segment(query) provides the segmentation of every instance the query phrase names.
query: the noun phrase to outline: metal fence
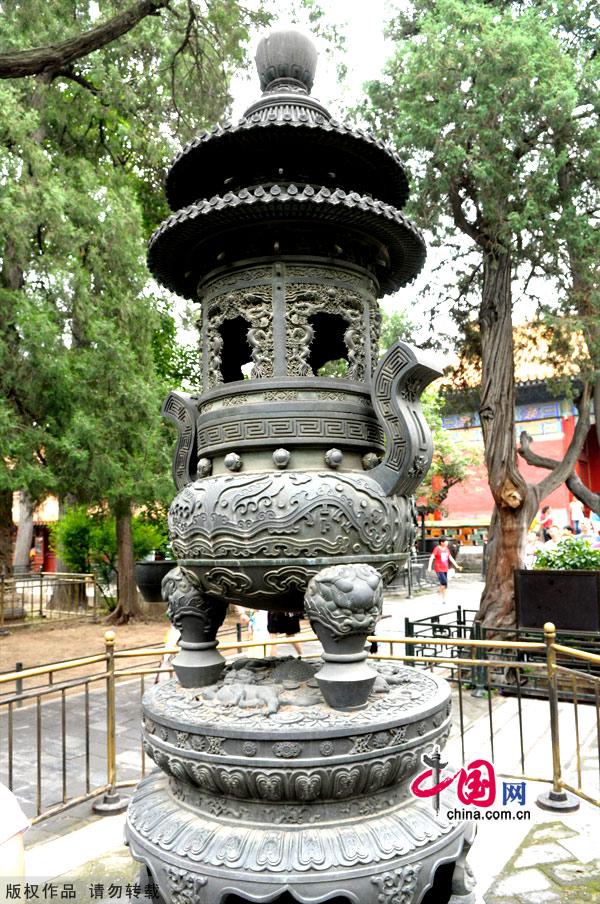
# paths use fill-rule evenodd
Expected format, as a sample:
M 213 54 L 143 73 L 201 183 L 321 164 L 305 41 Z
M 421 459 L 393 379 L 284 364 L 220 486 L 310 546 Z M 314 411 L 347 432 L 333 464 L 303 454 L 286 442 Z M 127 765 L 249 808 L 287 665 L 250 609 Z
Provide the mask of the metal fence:
M 426 667 L 445 676 L 451 683 L 458 718 L 447 748 L 452 759 L 466 762 L 488 754 L 501 776 L 547 782 L 553 794 L 560 796 L 567 791 L 600 807 L 598 743 L 600 739 L 600 677 L 580 670 L 581 665 L 600 667 L 600 655 L 558 644 L 553 626 L 546 625 L 543 641 L 535 642 L 446 637 L 376 636 L 380 651 L 372 658 Z M 0 675 L 0 775 L 25 804 L 34 822 L 98 795 L 118 806 L 120 789 L 136 784 L 147 769 L 140 733 L 141 700 L 148 683 L 173 674 L 167 659 L 177 648 L 153 647 L 116 652 L 114 631 L 105 633 L 105 653 Z M 546 683 L 549 697 L 543 701 L 524 698 L 517 680 L 514 697 L 502 698 L 494 687 L 494 674 L 505 669 L 508 656 L 530 657 L 514 659 L 514 670 L 534 669 Z M 230 640 L 219 645 L 226 654 L 265 652 L 272 642 Z M 304 634 L 276 641 L 280 645 L 298 641 L 311 647 L 310 655 L 319 655 L 315 635 Z M 415 643 L 432 645 L 436 655 L 414 655 Z M 474 696 L 473 669 L 482 669 L 478 687 L 482 694 Z M 17 683 L 43 679 L 43 684 L 17 691 Z M 550 740 L 542 752 L 539 739 L 550 729 Z M 540 758 L 546 757 L 546 766 L 539 768 Z M 588 690 L 584 703 L 581 688 Z M 568 684 L 569 700 L 563 695 Z
M 53 573 L 47 572 L 30 572 L 10 576 L 0 575 L 0 627 L 36 620 L 48 619 L 59 620 L 86 617 L 96 618 L 102 611 L 102 594 L 92 574 Z
M 398 593 L 405 590 L 407 598 L 411 598 L 415 593 L 424 590 L 430 590 L 439 587 L 438 579 L 434 572 L 428 572 L 427 567 L 430 557 L 429 555 L 419 554 L 408 558 L 405 565 L 400 570 L 387 589 L 387 593 Z

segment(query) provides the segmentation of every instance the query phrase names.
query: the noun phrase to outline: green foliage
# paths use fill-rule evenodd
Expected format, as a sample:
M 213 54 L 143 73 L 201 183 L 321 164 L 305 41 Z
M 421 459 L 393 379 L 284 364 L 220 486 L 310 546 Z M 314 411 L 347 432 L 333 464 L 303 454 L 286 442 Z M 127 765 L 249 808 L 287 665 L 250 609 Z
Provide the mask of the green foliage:
M 77 573 L 89 573 L 91 569 L 90 547 L 93 522 L 85 507 L 74 507 L 66 512 L 60 520 L 51 526 L 51 541 L 53 546 L 59 553 L 62 559 L 70 570 Z
M 167 509 L 159 504 L 155 503 L 147 506 L 139 515 L 137 520 L 140 525 L 146 525 L 151 528 L 155 537 L 159 539 L 154 543 L 152 548 L 166 559 L 171 558 L 172 552 L 169 538 Z
M 408 342 L 412 342 L 412 335 L 414 331 L 414 325 L 411 321 L 409 315 L 404 311 L 395 311 L 391 313 L 383 312 L 380 338 L 380 356 L 392 346 L 396 342 L 400 340 Z
M 165 303 L 160 303 L 157 310 L 158 322 L 152 336 L 152 349 L 156 371 L 164 383 L 173 389 L 182 388 L 200 392 L 202 388 L 202 375 L 201 358 L 196 344 L 188 346 L 179 344 L 177 340 L 177 329 L 175 320 Z
M 327 362 L 319 368 L 316 375 L 320 377 L 335 377 L 342 378 L 347 374 L 348 368 L 348 361 L 344 357 L 339 359 L 331 360 Z
M 106 501 L 115 508 L 167 498 L 172 491 L 169 473 L 172 431 L 160 423 L 160 406 L 169 387 L 198 384 L 197 350 L 175 348 L 175 330 L 169 302 L 149 281 L 144 259 L 147 239 L 165 215 L 164 170 L 182 142 L 224 116 L 229 103 L 229 82 L 232 71 L 243 63 L 249 31 L 269 18 L 259 6 L 251 10 L 240 2 L 175 0 L 157 15 L 147 17 L 126 35 L 66 67 L 43 77 L 0 81 L 0 88 L 0 304 L 0 492 L 26 488 L 34 501 L 51 492 L 95 505 Z M 98 25 L 96 5 L 77 0 L 20 0 L 3 6 L 3 50 L 50 45 Z M 104 22 L 124 7 L 115 0 L 101 3 L 100 16 Z
M 52 541 L 66 565 L 74 571 L 81 573 L 95 572 L 101 585 L 107 588 L 118 566 L 117 557 L 117 543 L 115 519 L 105 511 L 90 513 L 85 506 L 77 506 L 68 510 L 52 528 Z M 164 542 L 164 531 L 158 524 L 154 524 L 143 517 L 137 516 L 132 519 L 132 530 L 134 559 L 142 559 L 154 550 L 159 549 Z
M 587 540 L 574 537 L 568 537 L 560 540 L 554 548 L 536 550 L 534 565 L 534 569 L 581 570 L 600 570 L 600 549 L 594 549 Z
M 396 46 L 381 78 L 367 86 L 369 100 L 359 112 L 379 134 L 391 140 L 409 162 L 414 190 L 407 209 L 455 261 L 446 293 L 436 291 L 433 306 L 447 309 L 471 347 L 473 343 L 473 325 L 482 284 L 481 253 L 509 252 L 517 275 L 553 278 L 554 290 L 539 292 L 540 280 L 525 281 L 525 294 L 545 308 L 545 318 L 557 332 L 580 330 L 586 338 L 590 358 L 600 364 L 598 256 L 600 252 L 600 236 L 597 223 L 600 195 L 600 68 L 593 8 L 588 0 L 512 4 L 474 0 L 415 0 L 406 13 L 399 14 L 389 29 Z M 572 348 L 558 335 L 555 352 L 571 362 Z M 585 354 L 578 356 L 583 370 L 590 369 Z

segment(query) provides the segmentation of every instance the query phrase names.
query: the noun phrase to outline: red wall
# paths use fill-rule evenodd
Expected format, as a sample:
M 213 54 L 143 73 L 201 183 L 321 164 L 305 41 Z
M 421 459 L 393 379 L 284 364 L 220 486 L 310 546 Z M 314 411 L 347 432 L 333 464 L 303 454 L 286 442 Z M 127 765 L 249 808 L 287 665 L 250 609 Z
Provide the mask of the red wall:
M 464 483 L 452 488 L 445 503 L 448 518 L 468 521 L 472 519 L 490 518 L 493 508 L 493 499 L 487 483 L 487 474 L 483 461 L 483 447 L 479 446 L 481 453 L 481 463 Z M 563 436 L 534 440 L 534 449 L 543 456 L 556 459 L 562 459 L 573 433 L 574 417 L 563 418 Z M 571 497 L 566 485 L 562 484 L 559 488 L 539 503 L 551 505 L 555 509 L 562 509 L 568 512 L 568 504 Z M 549 472 L 529 465 L 519 457 L 518 462 L 519 470 L 528 482 L 537 483 Z M 600 486 L 600 454 L 597 441 L 594 435 L 596 454 L 592 469 L 594 478 Z M 594 488 L 583 472 L 581 479 Z M 588 467 L 587 460 L 580 470 L 585 471 Z M 565 515 L 559 522 L 567 520 Z

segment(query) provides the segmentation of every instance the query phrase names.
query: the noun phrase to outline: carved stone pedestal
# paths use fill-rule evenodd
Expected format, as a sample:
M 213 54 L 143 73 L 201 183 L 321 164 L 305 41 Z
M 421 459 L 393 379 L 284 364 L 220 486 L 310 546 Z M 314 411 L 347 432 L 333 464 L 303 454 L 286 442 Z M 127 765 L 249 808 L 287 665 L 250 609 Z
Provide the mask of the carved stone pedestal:
M 147 865 L 167 904 L 240 904 L 244 902 L 334 902 L 338 904 L 416 904 L 427 899 L 427 890 L 444 875 L 445 897 L 435 897 L 436 904 L 472 904 L 464 879 L 464 827 L 446 820 L 445 811 L 457 802 L 446 792 L 438 816 L 430 802 L 413 799 L 408 789 L 411 778 L 423 768 L 420 756 L 436 743 L 444 744 L 450 728 L 450 693 L 446 683 L 420 671 L 378 663 L 375 687 L 364 709 L 344 712 L 327 707 L 314 680 L 320 664 L 289 659 L 241 660 L 226 667 L 221 681 L 209 688 L 185 690 L 175 681 L 154 686 L 144 697 L 144 741 L 147 752 L 161 768 L 140 783 L 128 812 L 126 835 L 133 857 Z M 453 863 L 457 879 L 452 887 Z

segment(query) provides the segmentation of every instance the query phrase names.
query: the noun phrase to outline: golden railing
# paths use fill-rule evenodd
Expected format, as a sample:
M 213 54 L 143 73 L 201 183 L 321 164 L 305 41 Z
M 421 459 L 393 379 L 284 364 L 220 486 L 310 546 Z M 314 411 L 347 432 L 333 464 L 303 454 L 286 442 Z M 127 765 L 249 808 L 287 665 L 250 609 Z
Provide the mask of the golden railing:
M 40 571 L 19 573 L 8 576 L 0 573 L 0 629 L 6 625 L 12 626 L 28 620 L 45 619 L 54 621 L 85 617 L 96 618 L 103 611 L 102 594 L 94 575 L 86 573 L 81 574 L 49 572 Z
M 9 787 L 17 787 L 14 765 L 15 735 L 15 708 L 29 713 L 29 722 L 35 725 L 35 741 L 31 745 L 32 761 L 36 766 L 34 823 L 75 804 L 103 795 L 102 801 L 95 806 L 102 812 L 112 812 L 127 805 L 125 800 L 119 798 L 118 789 L 134 786 L 145 773 L 146 765 L 144 750 L 140 746 L 140 767 L 135 778 L 119 779 L 117 769 L 117 738 L 118 718 L 117 683 L 139 681 L 139 700 L 144 695 L 146 679 L 173 674 L 166 658 L 177 652 L 177 647 L 146 647 L 139 649 L 115 650 L 115 631 L 106 631 L 104 653 L 0 675 L 0 729 L 4 728 L 6 736 L 6 771 Z M 546 679 L 548 687 L 547 716 L 551 736 L 552 774 L 540 777 L 526 774 L 522 701 L 519 679 L 514 690 L 517 697 L 521 772 L 508 774 L 495 766 L 503 777 L 548 783 L 551 789 L 545 797 L 563 804 L 569 793 L 600 807 L 600 797 L 583 788 L 580 727 L 580 706 L 594 707 L 597 736 L 600 740 L 600 677 L 565 665 L 564 660 L 600 667 L 600 656 L 556 643 L 555 627 L 549 623 L 544 626 L 544 642 L 535 642 L 380 635 L 368 639 L 388 648 L 389 652 L 375 654 L 371 658 L 444 669 L 457 692 L 460 739 L 462 760 L 466 762 L 464 694 L 473 686 L 472 675 L 474 668 L 487 674 L 483 683 L 487 704 L 489 738 L 492 761 L 497 732 L 494 725 L 492 672 L 509 666 L 520 675 L 521 670 L 534 670 Z M 44 748 L 44 732 L 42 727 L 43 701 L 58 703 L 56 724 L 60 724 L 61 800 L 49 807 L 44 804 L 42 781 L 42 752 Z M 67 701 L 83 694 L 83 792 L 78 794 L 69 793 L 67 762 Z M 106 782 L 97 784 L 91 781 L 90 697 L 102 688 L 106 723 L 103 755 L 106 765 Z M 565 705 L 560 706 L 559 698 L 570 685 L 572 692 L 570 712 L 573 720 L 577 781 L 568 783 L 562 776 L 561 742 L 566 740 Z M 218 644 L 224 654 L 260 650 L 266 655 L 273 641 L 237 640 Z M 428 644 L 451 648 L 448 655 L 414 656 L 414 648 Z M 305 633 L 277 640 L 277 646 L 295 643 L 318 643 L 316 635 Z M 48 684 L 17 691 L 10 690 L 40 676 L 48 679 Z M 579 697 L 583 683 L 592 688 L 591 705 L 589 692 L 585 704 Z M 507 659 L 506 655 L 525 656 L 539 655 L 541 661 Z M 75 670 L 91 670 L 90 674 L 69 677 Z M 318 655 L 318 649 L 308 655 Z

